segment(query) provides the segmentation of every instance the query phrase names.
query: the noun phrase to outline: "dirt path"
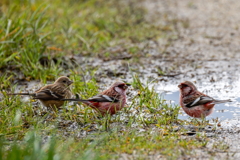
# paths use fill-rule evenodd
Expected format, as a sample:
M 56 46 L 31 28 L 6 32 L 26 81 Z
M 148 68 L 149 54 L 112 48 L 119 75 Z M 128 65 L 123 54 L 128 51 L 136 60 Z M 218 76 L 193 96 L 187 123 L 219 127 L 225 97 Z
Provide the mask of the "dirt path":
M 159 88 L 169 89 L 163 86 L 176 86 L 180 81 L 187 80 L 195 81 L 201 90 L 205 90 L 210 94 L 215 96 L 232 98 L 237 99 L 240 91 L 239 79 L 240 69 L 239 71 L 240 59 L 240 18 L 239 14 L 240 8 L 240 1 L 228 0 L 222 0 L 218 1 L 214 0 L 203 0 L 199 1 L 185 0 L 181 1 L 175 0 L 163 0 L 159 1 L 155 0 L 149 0 L 144 2 L 144 5 L 148 7 L 149 12 L 148 19 L 159 17 L 159 24 L 163 24 L 167 22 L 160 20 L 164 18 L 176 22 L 174 29 L 176 32 L 169 36 L 166 41 L 159 39 L 158 43 L 160 49 L 165 47 L 167 43 L 169 45 L 165 51 L 163 56 L 151 61 L 152 63 L 157 65 L 168 74 L 181 73 L 179 76 L 169 77 L 159 77 Z M 196 151 L 196 157 L 187 157 L 190 158 L 209 158 L 205 153 L 212 153 L 218 159 L 233 159 L 240 158 L 240 117 L 237 112 L 235 118 L 223 123 L 223 127 L 218 128 L 219 133 L 215 133 L 211 139 L 209 145 L 214 145 L 215 142 L 221 140 L 229 146 L 226 153 L 222 153 L 215 150 L 201 151 Z M 234 106 L 239 107 L 239 102 L 235 102 Z
M 223 0 L 219 1 L 213 0 L 204 0 L 198 1 L 184 0 L 180 1 L 176 0 L 143 0 L 142 2 L 149 12 L 146 16 L 151 24 L 153 20 L 157 25 L 166 26 L 166 30 L 167 34 L 163 35 L 159 31 L 158 40 L 144 43 L 139 45 L 145 46 L 142 54 L 137 62 L 126 63 L 118 60 L 104 61 L 101 58 L 98 62 L 89 60 L 89 64 L 100 66 L 97 72 L 102 82 L 104 77 L 108 77 L 106 81 L 111 81 L 111 77 L 119 76 L 127 80 L 132 79 L 132 73 L 137 72 L 143 81 L 152 79 L 157 80 L 157 90 L 161 90 L 172 91 L 177 90 L 177 85 L 181 82 L 187 80 L 195 82 L 201 92 L 202 91 L 216 98 L 225 99 L 231 98 L 235 101 L 231 105 L 238 110 L 240 105 L 239 99 L 240 91 L 240 82 L 239 78 L 240 70 L 240 18 L 239 14 L 240 8 L 240 1 L 228 0 Z M 193 158 L 198 159 L 208 159 L 213 157 L 216 159 L 233 159 L 240 158 L 240 111 L 233 114 L 235 118 L 220 122 L 221 126 L 211 130 L 206 130 L 206 135 L 210 138 L 206 148 L 194 151 L 197 155 L 194 157 L 187 157 L 183 155 L 183 159 Z M 221 141 L 222 145 L 218 147 L 218 142 Z M 221 151 L 226 150 L 226 152 Z
M 178 54 L 182 57 L 194 59 L 206 60 L 213 59 L 224 59 L 240 58 L 240 45 L 239 47 L 240 40 L 239 36 L 240 32 L 239 28 L 240 22 L 239 10 L 240 8 L 240 1 L 226 0 L 217 1 L 211 0 L 194 1 L 186 0 L 181 1 L 173 0 L 165 0 L 160 1 L 154 1 L 146 2 L 151 11 L 156 11 L 154 15 L 162 14 L 166 15 L 171 19 L 175 19 L 179 21 L 175 28 L 179 31 L 175 34 L 178 36 L 167 50 L 171 54 Z M 184 57 L 187 55 L 189 57 Z

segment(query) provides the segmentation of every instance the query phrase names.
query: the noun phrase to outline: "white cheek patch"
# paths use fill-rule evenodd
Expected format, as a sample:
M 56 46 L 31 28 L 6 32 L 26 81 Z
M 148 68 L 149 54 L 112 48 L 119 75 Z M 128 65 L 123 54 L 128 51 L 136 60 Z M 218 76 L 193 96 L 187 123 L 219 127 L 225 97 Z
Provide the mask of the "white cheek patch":
M 118 87 L 113 88 L 115 89 L 115 91 L 121 94 L 122 93 L 122 89 L 121 89 Z
M 190 93 L 191 89 L 190 87 L 186 87 L 183 89 L 183 93 L 186 94 Z

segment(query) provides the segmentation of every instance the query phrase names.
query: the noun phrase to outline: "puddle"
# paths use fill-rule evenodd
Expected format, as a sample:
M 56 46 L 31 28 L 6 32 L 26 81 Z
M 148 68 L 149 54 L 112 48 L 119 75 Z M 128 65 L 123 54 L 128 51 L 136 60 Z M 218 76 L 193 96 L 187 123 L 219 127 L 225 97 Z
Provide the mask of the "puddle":
M 236 114 L 236 113 L 240 112 L 240 109 L 231 105 L 230 103 L 224 103 L 226 104 L 221 104 L 215 105 L 214 112 L 209 116 L 206 118 L 209 120 L 214 118 L 215 119 L 217 118 L 222 121 L 222 120 L 226 120 L 233 119 Z M 177 92 L 171 92 L 165 93 L 167 92 L 161 94 L 164 99 L 166 99 L 169 104 L 175 105 L 179 105 L 179 91 L 175 91 Z M 180 113 L 178 118 L 181 119 L 187 119 L 190 117 L 186 114 L 185 114 L 183 110 L 181 108 L 181 113 Z
M 226 87 L 227 82 L 217 82 L 213 84 L 211 83 L 205 84 L 207 83 L 202 83 L 205 85 L 197 84 L 196 85 L 200 91 L 211 96 L 212 97 L 218 99 L 230 99 L 234 102 L 219 104 L 215 105 L 214 110 L 214 111 L 211 115 L 207 117 L 207 120 L 217 119 L 221 122 L 225 122 L 227 126 L 228 125 L 232 123 L 233 125 L 237 124 L 231 122 L 238 122 L 239 124 L 240 118 L 240 98 L 236 96 L 238 96 L 239 95 L 240 81 L 235 81 L 237 82 L 232 83 L 231 87 Z M 156 89 L 161 96 L 162 97 L 167 100 L 167 103 L 174 105 L 172 106 L 179 105 L 179 92 L 177 86 L 178 85 L 159 85 Z M 189 119 L 187 118 L 191 117 L 184 113 L 184 112 L 181 108 L 180 113 L 178 118 L 181 119 Z

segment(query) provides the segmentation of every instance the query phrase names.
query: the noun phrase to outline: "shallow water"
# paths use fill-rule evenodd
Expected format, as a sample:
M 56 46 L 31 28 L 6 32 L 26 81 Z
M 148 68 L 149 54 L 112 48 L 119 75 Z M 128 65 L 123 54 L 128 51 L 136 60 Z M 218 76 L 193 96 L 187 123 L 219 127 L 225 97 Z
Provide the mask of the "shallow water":
M 224 104 L 219 104 L 215 105 L 215 108 L 213 113 L 209 116 L 206 118 L 209 119 L 217 118 L 221 121 L 222 120 L 227 120 L 232 119 L 240 112 L 240 108 L 233 105 L 233 103 L 226 103 Z M 175 91 L 175 92 L 162 93 L 162 97 L 163 95 L 164 99 L 166 99 L 168 103 L 175 105 L 179 105 L 179 91 Z M 180 113 L 178 118 L 181 119 L 187 119 L 190 117 L 186 114 L 185 114 L 183 110 L 181 108 L 181 113 Z
M 214 106 L 214 111 L 211 115 L 207 117 L 207 120 L 217 119 L 222 122 L 230 122 L 227 124 L 229 124 L 236 121 L 240 121 L 240 97 L 237 96 L 239 95 L 240 81 L 238 80 L 230 84 L 229 86 L 229 83 L 224 81 L 217 82 L 211 83 L 197 83 L 196 85 L 199 91 L 200 91 L 216 99 L 231 99 L 233 102 L 226 103 L 222 104 L 218 104 Z M 177 84 L 164 84 L 163 85 L 159 85 L 155 88 L 163 98 L 167 100 L 167 103 L 174 105 L 172 106 L 179 105 L 179 92 L 177 86 Z M 189 119 L 187 118 L 191 117 L 184 113 L 184 112 L 181 108 L 181 113 L 180 113 L 178 118 L 181 119 Z

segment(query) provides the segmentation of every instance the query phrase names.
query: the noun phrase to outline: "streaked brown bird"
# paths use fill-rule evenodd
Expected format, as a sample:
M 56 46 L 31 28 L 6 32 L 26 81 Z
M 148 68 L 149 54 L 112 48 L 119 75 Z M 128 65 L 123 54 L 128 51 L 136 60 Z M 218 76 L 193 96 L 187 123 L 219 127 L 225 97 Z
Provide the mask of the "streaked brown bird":
M 60 108 L 64 103 L 65 102 L 60 99 L 69 98 L 71 98 L 72 94 L 70 89 L 69 86 L 74 82 L 69 79 L 69 78 L 65 76 L 61 76 L 52 84 L 47 85 L 39 89 L 33 93 L 10 93 L 7 95 L 28 95 L 33 97 L 33 99 L 39 99 L 43 105 L 49 108 L 56 109 Z

